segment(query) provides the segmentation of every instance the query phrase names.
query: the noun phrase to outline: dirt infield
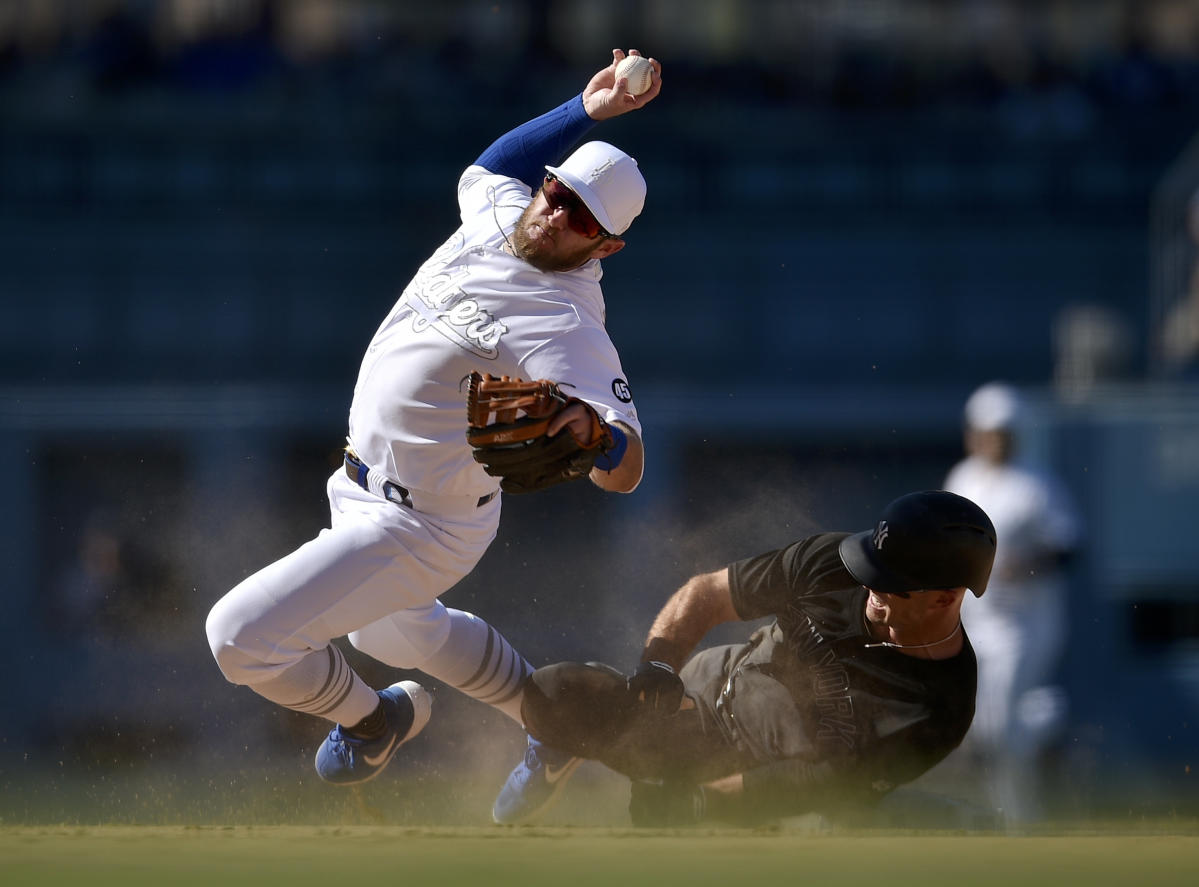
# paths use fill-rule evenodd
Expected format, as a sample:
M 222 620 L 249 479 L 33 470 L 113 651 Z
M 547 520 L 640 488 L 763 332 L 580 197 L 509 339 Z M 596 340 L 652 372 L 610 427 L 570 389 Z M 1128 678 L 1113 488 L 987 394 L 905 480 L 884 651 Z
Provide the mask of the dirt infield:
M 1029 837 L 945 833 L 815 834 L 726 830 L 644 831 L 579 828 L 533 829 L 427 829 L 380 827 L 16 827 L 0 829 L 0 884 L 23 885 L 217 887 L 271 884 L 295 887 L 353 882 L 404 885 L 453 885 L 595 887 L 736 885 L 740 880 L 763 884 L 1018 885 L 1085 883 L 1089 885 L 1192 885 L 1199 882 L 1199 831 L 1192 823 L 1173 835 L 1152 827 L 1142 834 L 1085 833 Z

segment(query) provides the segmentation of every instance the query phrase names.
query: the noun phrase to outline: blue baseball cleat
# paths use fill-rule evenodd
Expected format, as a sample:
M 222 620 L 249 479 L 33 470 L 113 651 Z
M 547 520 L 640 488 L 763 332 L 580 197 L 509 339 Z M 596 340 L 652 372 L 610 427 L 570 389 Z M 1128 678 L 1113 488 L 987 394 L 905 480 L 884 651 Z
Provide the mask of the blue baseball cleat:
M 525 822 L 548 810 L 555 803 L 564 787 L 583 760 L 552 748 L 530 737 L 524 759 L 510 774 L 495 802 L 492 813 L 494 822 L 503 826 Z
M 431 700 L 429 693 L 416 682 L 403 681 L 377 692 L 383 705 L 388 725 L 387 732 L 381 737 L 371 740 L 358 739 L 345 735 L 340 724 L 336 725 L 318 749 L 315 760 L 317 774 L 327 782 L 342 785 L 362 783 L 374 778 L 385 768 L 403 743 L 415 737 L 430 720 Z

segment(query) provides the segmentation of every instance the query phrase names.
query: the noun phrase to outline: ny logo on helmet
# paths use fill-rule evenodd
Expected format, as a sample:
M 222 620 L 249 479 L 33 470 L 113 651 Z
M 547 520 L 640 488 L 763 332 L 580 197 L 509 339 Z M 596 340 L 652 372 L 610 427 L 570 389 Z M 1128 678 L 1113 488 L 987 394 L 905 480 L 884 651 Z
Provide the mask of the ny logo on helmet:
M 876 550 L 881 550 L 884 544 L 889 532 L 886 519 L 879 522 L 873 535 L 873 543 Z

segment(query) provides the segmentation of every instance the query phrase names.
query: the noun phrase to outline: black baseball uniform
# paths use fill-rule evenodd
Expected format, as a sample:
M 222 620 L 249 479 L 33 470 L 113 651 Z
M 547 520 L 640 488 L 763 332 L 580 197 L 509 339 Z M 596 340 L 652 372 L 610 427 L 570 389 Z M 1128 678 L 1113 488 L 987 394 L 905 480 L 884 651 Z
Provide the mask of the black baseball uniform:
M 632 778 L 700 783 L 738 772 L 744 777 L 743 806 L 763 818 L 870 803 L 928 770 L 959 744 L 973 720 L 977 663 L 967 638 L 958 656 L 937 660 L 916 658 L 873 642 L 865 622 L 866 591 L 843 567 L 837 548 L 846 533 L 824 533 L 729 566 L 731 596 L 738 615 L 748 621 L 774 615 L 774 621 L 754 632 L 747 643 L 710 648 L 693 656 L 680 674 L 696 708 L 666 717 L 629 712 L 623 678 L 610 670 L 570 663 L 539 669 L 526 696 L 525 721 L 534 737 L 574 754 L 597 759 Z

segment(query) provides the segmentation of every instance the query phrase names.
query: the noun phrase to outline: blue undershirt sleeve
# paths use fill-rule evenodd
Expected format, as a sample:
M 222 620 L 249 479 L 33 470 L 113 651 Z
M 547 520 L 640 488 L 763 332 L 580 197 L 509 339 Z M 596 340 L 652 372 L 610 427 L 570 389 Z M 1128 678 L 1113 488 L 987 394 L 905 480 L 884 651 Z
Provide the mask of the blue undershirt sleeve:
M 536 190 L 545 175 L 544 165 L 559 161 L 570 147 L 584 136 L 596 123 L 585 111 L 581 93 L 560 106 L 515 128 L 492 143 L 473 163 L 492 173 L 518 179 Z

